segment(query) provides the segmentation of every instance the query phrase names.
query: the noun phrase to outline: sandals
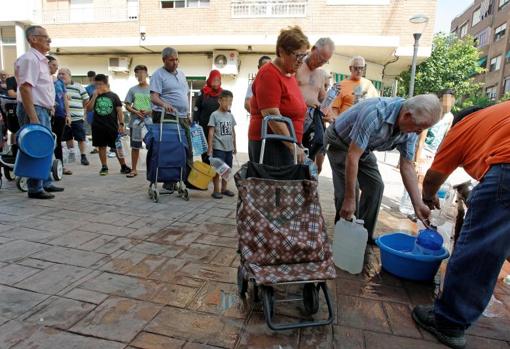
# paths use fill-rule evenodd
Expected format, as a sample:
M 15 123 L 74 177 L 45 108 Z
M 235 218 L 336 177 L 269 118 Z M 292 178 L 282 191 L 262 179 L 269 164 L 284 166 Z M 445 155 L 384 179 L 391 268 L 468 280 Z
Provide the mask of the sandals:
M 129 173 L 125 176 L 128 178 L 133 178 L 137 176 L 137 172 L 133 172 L 135 171 Z
M 229 190 L 226 190 L 221 193 L 224 195 L 230 197 L 234 197 L 235 195 L 235 193 Z

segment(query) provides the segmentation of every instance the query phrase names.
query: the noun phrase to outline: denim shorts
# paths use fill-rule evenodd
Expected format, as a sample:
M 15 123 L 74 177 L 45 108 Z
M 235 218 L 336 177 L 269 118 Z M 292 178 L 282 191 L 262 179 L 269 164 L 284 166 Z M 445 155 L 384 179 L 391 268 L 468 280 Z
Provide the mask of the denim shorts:
M 213 149 L 213 157 L 218 158 L 225 162 L 230 168 L 232 168 L 233 160 L 233 152 L 231 151 L 227 151 L 217 150 Z

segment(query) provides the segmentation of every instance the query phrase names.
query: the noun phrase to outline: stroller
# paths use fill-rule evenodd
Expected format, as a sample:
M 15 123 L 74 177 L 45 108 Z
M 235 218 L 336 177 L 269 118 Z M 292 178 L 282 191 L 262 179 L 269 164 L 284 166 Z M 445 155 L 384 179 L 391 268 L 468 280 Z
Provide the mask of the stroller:
M 147 179 L 150 183 L 148 190 L 149 197 L 155 202 L 159 202 L 160 195 L 165 194 L 172 194 L 174 190 L 160 192 L 157 187 L 157 183 L 165 183 L 170 182 L 174 183 L 178 193 L 178 196 L 187 201 L 189 200 L 189 194 L 184 181 L 187 175 L 187 167 L 186 165 L 188 145 L 185 130 L 180 127 L 178 115 L 167 114 L 163 114 L 159 124 L 146 125 L 149 130 L 143 139 L 148 149 L 147 156 Z
M 261 290 L 263 310 L 268 327 L 274 331 L 319 326 L 331 324 L 333 320 L 333 309 L 326 282 L 336 277 L 331 248 L 321 210 L 317 189 L 318 183 L 311 179 L 309 167 L 305 165 L 292 165 L 278 168 L 262 164 L 263 160 L 266 140 L 278 140 L 292 142 L 296 150 L 295 132 L 290 119 L 278 116 L 266 116 L 263 121 L 261 154 L 259 163 L 249 161 L 234 175 L 239 194 L 237 206 L 237 226 L 239 237 L 239 249 L 241 264 L 238 268 L 237 284 L 240 296 L 244 298 L 251 282 L 253 286 L 254 302 L 259 301 L 258 290 Z M 273 322 L 274 306 L 276 302 L 303 301 L 304 309 L 308 315 L 316 314 L 319 309 L 319 290 L 324 293 L 329 315 L 326 320 L 313 320 L 294 323 L 277 324 Z M 286 285 L 303 284 L 302 298 L 294 299 L 275 300 L 274 286 Z M 286 136 L 267 134 L 268 121 L 284 122 L 289 128 L 291 136 Z M 297 159 L 294 152 L 295 164 Z

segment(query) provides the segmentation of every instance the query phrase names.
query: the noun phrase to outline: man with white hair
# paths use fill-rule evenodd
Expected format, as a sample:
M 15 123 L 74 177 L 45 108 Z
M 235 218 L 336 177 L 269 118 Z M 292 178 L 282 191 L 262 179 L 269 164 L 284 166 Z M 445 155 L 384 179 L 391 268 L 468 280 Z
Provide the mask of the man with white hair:
M 74 155 L 74 144 L 73 140 L 77 140 L 81 155 L 81 164 L 87 166 L 90 164 L 86 156 L 86 142 L 85 144 L 86 134 L 84 125 L 85 111 L 89 98 L 88 93 L 82 85 L 76 82 L 72 81 L 71 71 L 67 68 L 60 68 L 58 74 L 58 78 L 64 82 L 69 100 L 69 106 L 71 118 L 71 124 L 64 128 L 64 131 L 62 139 L 66 142 L 68 150 Z
M 363 77 L 366 65 L 365 59 L 360 56 L 355 56 L 350 60 L 349 69 L 351 74 L 349 79 L 342 80 L 340 83 L 340 92 L 336 99 L 332 102 L 332 114 L 336 117 L 360 101 L 367 98 L 379 97 L 379 93 L 370 80 Z
M 305 126 L 303 140 L 303 145 L 309 149 L 309 158 L 316 161 L 319 173 L 320 173 L 324 159 L 323 149 L 324 121 L 331 121 L 327 112 L 319 110 L 321 103 L 326 97 L 326 86 L 329 85 L 329 74 L 320 67 L 328 63 L 335 50 L 334 42 L 330 38 L 324 37 L 319 39 L 312 48 L 309 54 L 305 57 L 304 62 L 296 72 L 296 76 L 300 89 L 308 108 L 305 122 Z M 327 116 L 322 113 L 325 112 Z
M 438 122 L 441 114 L 441 105 L 437 96 L 429 94 L 416 96 L 407 100 L 399 97 L 389 98 L 374 98 L 360 102 L 334 121 L 326 131 L 325 139 L 328 157 L 332 168 L 335 195 L 336 219 L 351 219 L 355 211 L 357 218 L 364 220 L 364 225 L 368 232 L 370 245 L 374 243 L 373 236 L 383 195 L 384 185 L 373 150 L 385 151 L 397 148 L 400 153 L 400 170 L 404 185 L 410 196 L 417 217 L 426 224 L 431 211 L 421 198 L 413 162 L 417 137 L 424 130 Z M 361 191 L 361 197 L 357 199 L 358 187 Z
M 185 130 L 188 143 L 187 163 L 190 168 L 192 160 L 192 151 L 190 133 L 189 104 L 189 87 L 184 73 L 178 69 L 179 62 L 178 53 L 176 49 L 167 46 L 162 52 L 162 56 L 163 66 L 157 69 L 151 77 L 150 82 L 150 95 L 152 106 L 152 119 L 153 123 L 160 123 L 165 113 L 170 113 L 176 115 L 179 119 L 180 125 Z M 163 187 L 171 191 L 174 185 L 170 183 L 165 183 Z

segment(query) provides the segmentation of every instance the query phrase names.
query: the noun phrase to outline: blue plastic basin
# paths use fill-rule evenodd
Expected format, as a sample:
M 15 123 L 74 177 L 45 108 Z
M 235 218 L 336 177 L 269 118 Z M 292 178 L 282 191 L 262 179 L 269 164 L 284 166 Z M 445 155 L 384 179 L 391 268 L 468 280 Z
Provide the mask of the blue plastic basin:
M 413 252 L 416 237 L 398 232 L 397 233 L 387 234 L 376 239 L 376 243 L 380 248 L 382 267 L 390 273 L 402 278 L 418 281 L 429 281 L 433 279 L 437 272 L 442 260 L 449 256 L 449 252 L 442 246 L 442 252 L 436 255 L 419 255 L 411 253 Z

